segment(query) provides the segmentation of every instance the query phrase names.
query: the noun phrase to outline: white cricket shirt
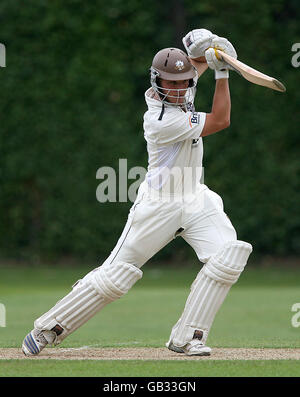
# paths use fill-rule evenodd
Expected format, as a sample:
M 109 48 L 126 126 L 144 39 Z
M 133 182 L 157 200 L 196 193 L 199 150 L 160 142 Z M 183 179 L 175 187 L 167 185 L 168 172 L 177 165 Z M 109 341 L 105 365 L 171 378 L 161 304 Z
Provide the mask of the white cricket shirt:
M 202 170 L 203 146 L 202 138 L 200 137 L 205 123 L 206 113 L 189 111 L 185 112 L 179 107 L 165 104 L 163 116 L 159 119 L 162 111 L 162 102 L 154 98 L 152 87 L 145 92 L 145 97 L 148 109 L 144 115 L 144 136 L 147 143 L 148 159 L 148 167 L 145 181 L 151 189 L 158 191 L 163 194 L 176 194 L 183 195 L 192 193 L 199 189 Z

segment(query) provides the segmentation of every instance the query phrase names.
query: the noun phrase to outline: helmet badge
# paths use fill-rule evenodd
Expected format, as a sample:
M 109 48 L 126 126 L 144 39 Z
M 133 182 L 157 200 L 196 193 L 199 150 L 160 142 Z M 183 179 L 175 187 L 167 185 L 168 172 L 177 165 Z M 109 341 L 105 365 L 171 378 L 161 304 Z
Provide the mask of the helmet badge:
M 185 67 L 183 61 L 179 60 L 177 60 L 175 64 L 175 69 L 177 69 L 179 71 L 183 70 Z

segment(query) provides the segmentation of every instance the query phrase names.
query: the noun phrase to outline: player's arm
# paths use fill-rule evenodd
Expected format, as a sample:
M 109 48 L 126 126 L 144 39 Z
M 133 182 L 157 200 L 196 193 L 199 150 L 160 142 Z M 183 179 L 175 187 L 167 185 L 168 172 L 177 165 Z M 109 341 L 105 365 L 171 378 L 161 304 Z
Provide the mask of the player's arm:
M 229 86 L 228 82 L 228 78 L 222 78 L 216 80 L 215 92 L 214 95 L 211 113 L 206 113 L 206 119 L 204 127 L 202 132 L 201 137 L 207 136 L 229 127 L 230 123 L 231 103 Z
M 228 80 L 229 74 L 228 70 L 230 66 L 217 58 L 215 49 L 220 49 L 237 59 L 237 55 L 235 50 L 231 43 L 225 38 L 219 37 L 204 29 L 198 29 L 190 32 L 183 38 L 183 43 L 186 49 L 192 63 L 196 67 L 199 77 L 206 70 L 207 66 L 215 71 L 216 84 L 211 113 L 206 114 L 205 124 L 200 137 L 206 136 L 227 128 L 230 124 L 231 101 Z
M 202 137 L 210 135 L 229 127 L 230 123 L 231 103 L 229 85 L 228 81 L 229 77 L 229 70 L 230 66 L 218 58 L 215 49 L 221 49 L 235 58 L 237 57 L 236 51 L 230 42 L 224 38 L 217 37 L 212 39 L 211 48 L 205 51 L 205 58 L 210 69 L 214 70 L 215 74 L 216 84 L 211 113 L 207 114 L 205 124 L 201 135 Z
M 230 123 L 231 103 L 229 87 L 228 80 L 228 73 L 215 73 L 216 83 L 211 113 L 206 113 L 206 119 L 204 127 L 201 134 L 201 137 L 207 136 L 224 129 L 229 127 Z M 208 66 L 205 57 L 200 57 L 197 59 L 190 59 L 197 71 L 199 77 Z

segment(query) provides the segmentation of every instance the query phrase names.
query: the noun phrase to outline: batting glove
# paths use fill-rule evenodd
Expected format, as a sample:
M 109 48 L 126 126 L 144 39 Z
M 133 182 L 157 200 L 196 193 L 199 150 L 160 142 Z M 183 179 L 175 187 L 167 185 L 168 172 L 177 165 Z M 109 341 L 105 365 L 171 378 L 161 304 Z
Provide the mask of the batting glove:
M 215 70 L 215 79 L 225 78 L 229 78 L 229 69 L 232 70 L 234 69 L 224 61 L 220 60 L 215 50 L 220 50 L 231 56 L 237 60 L 237 54 L 235 49 L 231 43 L 225 38 L 220 37 L 216 37 L 212 39 L 211 46 L 212 47 L 205 51 L 205 57 L 209 68 Z
M 193 59 L 200 57 L 205 56 L 205 50 L 210 47 L 212 47 L 212 39 L 218 37 L 208 30 L 204 29 L 196 29 L 189 32 L 182 40 L 184 46 L 189 57 Z

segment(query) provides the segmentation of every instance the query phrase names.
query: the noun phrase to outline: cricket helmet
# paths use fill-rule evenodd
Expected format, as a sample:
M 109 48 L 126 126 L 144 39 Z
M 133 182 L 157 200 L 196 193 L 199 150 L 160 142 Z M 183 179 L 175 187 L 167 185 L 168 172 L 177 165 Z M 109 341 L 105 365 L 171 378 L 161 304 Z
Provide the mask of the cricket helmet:
M 178 106 L 180 103 L 171 103 L 167 101 L 168 94 L 159 84 L 160 79 L 175 81 L 184 80 L 189 80 L 189 86 L 185 95 L 186 99 L 184 104 L 193 103 L 196 90 L 197 78 L 197 72 L 195 67 L 191 63 L 185 52 L 177 48 L 166 48 L 161 50 L 154 56 L 150 70 L 150 76 L 151 84 L 155 92 L 159 94 L 161 101 L 168 104 Z M 177 90 L 177 95 L 171 97 L 179 97 L 179 92 L 184 89 L 178 89 L 176 90 L 172 89 L 173 92 Z

